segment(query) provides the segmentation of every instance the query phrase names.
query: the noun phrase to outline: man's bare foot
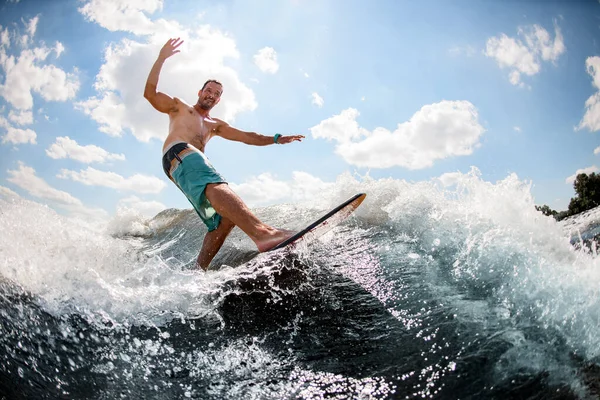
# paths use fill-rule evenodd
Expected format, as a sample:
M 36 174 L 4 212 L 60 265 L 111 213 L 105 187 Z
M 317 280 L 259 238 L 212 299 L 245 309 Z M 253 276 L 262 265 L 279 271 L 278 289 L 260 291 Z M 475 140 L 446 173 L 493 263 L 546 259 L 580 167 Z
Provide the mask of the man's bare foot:
M 260 252 L 264 252 L 269 250 L 276 246 L 280 243 L 294 235 L 297 232 L 288 230 L 274 229 L 273 233 L 269 235 L 264 237 L 264 239 L 255 242 Z

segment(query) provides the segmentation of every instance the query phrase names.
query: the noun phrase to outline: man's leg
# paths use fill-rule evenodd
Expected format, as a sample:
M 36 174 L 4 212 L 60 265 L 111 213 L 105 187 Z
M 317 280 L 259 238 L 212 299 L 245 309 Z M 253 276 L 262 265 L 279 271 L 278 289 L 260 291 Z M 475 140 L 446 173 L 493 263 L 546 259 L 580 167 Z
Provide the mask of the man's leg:
M 235 226 L 231 221 L 224 217 L 222 217 L 218 227 L 214 230 L 207 233 L 203 242 L 202 248 L 197 259 L 197 264 L 206 271 L 210 263 L 222 246 L 225 240 L 231 231 Z
M 293 235 L 294 232 L 276 229 L 263 223 L 255 216 L 241 199 L 231 190 L 227 184 L 208 184 L 205 190 L 205 194 L 213 207 L 221 216 L 226 218 L 248 235 L 253 240 L 257 246 L 258 250 L 262 252 L 271 249 L 284 240 Z

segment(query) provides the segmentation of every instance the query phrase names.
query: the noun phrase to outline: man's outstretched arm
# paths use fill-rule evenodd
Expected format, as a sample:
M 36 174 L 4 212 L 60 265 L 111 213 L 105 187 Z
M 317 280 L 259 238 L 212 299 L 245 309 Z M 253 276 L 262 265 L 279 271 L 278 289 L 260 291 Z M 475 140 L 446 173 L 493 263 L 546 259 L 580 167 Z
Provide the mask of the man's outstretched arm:
M 151 104 L 157 110 L 164 113 L 168 113 L 176 110 L 176 100 L 166 94 L 161 92 L 157 92 L 157 88 L 160 72 L 165 60 L 180 51 L 176 49 L 184 42 L 178 38 L 176 39 L 169 39 L 161 50 L 158 57 L 151 70 L 146 83 L 144 91 L 144 96 Z
M 226 139 L 240 142 L 251 145 L 262 146 L 276 144 L 286 144 L 295 141 L 302 141 L 305 137 L 302 135 L 278 135 L 276 143 L 273 136 L 262 135 L 254 132 L 247 132 L 239 130 L 230 126 L 226 122 L 219 121 L 220 123 L 216 130 L 216 134 Z

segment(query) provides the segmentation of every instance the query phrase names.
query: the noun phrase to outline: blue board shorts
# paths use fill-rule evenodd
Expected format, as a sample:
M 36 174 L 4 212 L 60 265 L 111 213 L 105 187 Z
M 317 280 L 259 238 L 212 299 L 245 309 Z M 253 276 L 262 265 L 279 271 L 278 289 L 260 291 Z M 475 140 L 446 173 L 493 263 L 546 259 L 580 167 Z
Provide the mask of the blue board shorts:
M 173 142 L 165 151 L 162 158 L 163 168 L 166 174 L 177 186 L 185 195 L 207 227 L 209 232 L 215 230 L 218 226 L 221 220 L 221 216 L 214 209 L 205 195 L 205 191 L 207 184 L 214 183 L 227 183 L 225 179 L 216 171 L 206 156 L 199 150 L 190 144 L 183 142 Z

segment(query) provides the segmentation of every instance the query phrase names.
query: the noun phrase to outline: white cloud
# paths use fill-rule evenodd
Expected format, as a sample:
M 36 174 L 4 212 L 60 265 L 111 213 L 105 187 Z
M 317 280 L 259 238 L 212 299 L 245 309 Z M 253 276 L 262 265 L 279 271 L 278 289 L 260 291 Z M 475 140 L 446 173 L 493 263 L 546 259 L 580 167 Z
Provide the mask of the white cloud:
M 22 21 L 25 26 L 26 33 L 19 38 L 21 46 L 26 47 L 29 45 L 35 35 L 37 29 L 37 25 L 39 21 L 39 15 L 27 21 Z
M 39 16 L 37 16 L 28 21 L 30 22 L 26 23 L 26 29 L 28 34 L 32 37 L 35 36 L 36 31 L 37 29 L 37 25 L 39 21 Z
M 324 100 L 317 92 L 313 92 L 312 95 L 312 104 L 319 106 L 317 107 L 322 107 L 324 104 Z
M 110 31 L 125 31 L 134 33 L 139 35 L 152 34 L 156 24 L 146 16 L 146 13 L 151 14 L 158 10 L 162 10 L 163 0 L 90 0 L 78 10 L 90 21 L 97 23 Z
M 565 50 L 565 47 L 562 34 L 556 23 L 555 24 L 555 38 L 552 40 L 549 33 L 543 28 L 537 24 L 524 28 L 519 29 L 519 34 L 524 36 L 529 48 L 537 55 L 541 57 L 543 61 L 550 61 L 555 62 Z
M 7 128 L 7 132 L 2 138 L 2 143 L 23 144 L 29 143 L 32 144 L 36 144 L 36 140 L 37 136 L 33 130 L 29 129 L 21 129 L 10 126 Z
M 6 134 L 2 136 L 1 143 L 9 143 L 17 145 L 29 143 L 36 144 L 37 135 L 32 129 L 21 129 L 13 127 L 6 118 L 0 115 L 0 128 L 6 129 Z M 23 124 L 32 123 L 33 117 L 31 111 L 25 111 L 18 113 L 18 114 L 11 110 L 8 117 L 14 122 Z
M 33 113 L 29 110 L 22 110 L 18 113 L 13 110 L 12 109 L 9 113 L 9 119 L 13 122 L 17 124 L 22 126 L 25 125 L 29 125 L 33 123 Z
M 591 166 L 586 168 L 580 169 L 577 170 L 574 175 L 568 177 L 565 181 L 568 184 L 573 184 L 575 181 L 578 174 L 588 174 L 600 172 L 597 166 L 593 165 Z
M 520 132 L 523 130 L 518 126 L 514 126 L 513 128 L 516 132 Z
M 311 132 L 314 138 L 322 138 L 338 141 L 336 152 L 348 163 L 359 167 L 384 168 L 399 166 L 411 169 L 420 169 L 432 166 L 434 161 L 454 156 L 470 155 L 479 144 L 479 139 L 485 129 L 478 123 L 478 114 L 474 105 L 467 101 L 442 101 L 442 102 L 424 106 L 412 116 L 410 120 L 399 124 L 394 132 L 384 128 L 377 128 L 371 132 L 359 126 L 356 120 L 359 114 L 357 110 L 349 108 L 311 128 Z
M 2 46 L 8 48 L 10 47 L 10 34 L 8 28 L 3 28 L 5 29 L 0 32 L 0 46 Z M 1 30 L 1 25 L 0 28 Z
M 230 187 L 248 204 L 252 206 L 263 203 L 268 203 L 275 202 L 281 199 L 291 196 L 291 190 L 288 183 L 276 180 L 272 174 L 268 173 L 264 173 L 256 177 L 253 177 L 241 184 L 229 183 Z
M 92 97 L 87 100 L 75 103 L 75 108 L 81 110 L 87 115 L 100 124 L 99 131 L 114 137 L 123 135 L 123 126 L 121 122 L 127 119 L 126 105 L 121 100 L 118 95 L 114 92 L 107 91 L 102 98 Z M 131 129 L 134 129 L 132 125 Z
M 519 80 L 522 78 L 520 72 L 516 71 L 512 71 L 509 75 L 509 80 L 511 84 L 520 86 L 521 87 L 525 87 L 525 84 Z
M 339 142 L 346 142 L 368 135 L 368 131 L 365 129 L 359 126 L 356 120 L 359 114 L 358 110 L 350 108 L 342 111 L 341 113 L 321 122 L 320 124 L 310 129 L 314 138 L 323 138 L 329 140 L 335 140 Z
M 143 215 L 148 217 L 152 217 L 159 213 L 167 208 L 165 205 L 157 201 L 145 201 L 136 196 L 131 196 L 122 199 L 117 203 L 117 208 L 126 208 L 133 209 Z
M 112 0 L 108 3 L 94 0 L 86 3 L 80 10 L 91 20 L 110 30 L 123 30 L 146 36 L 140 41 L 125 38 L 118 43 L 110 43 L 105 51 L 104 62 L 96 78 L 95 87 L 98 94 L 75 105 L 98 123 L 101 131 L 113 136 L 119 136 L 129 130 L 139 141 L 148 141 L 153 138 L 164 140 L 168 132 L 168 118 L 155 110 L 143 97 L 143 90 L 149 72 L 158 55 L 160 49 L 169 37 L 179 37 L 185 41 L 180 48 L 181 52 L 168 59 L 162 68 L 158 90 L 180 98 L 191 104 L 196 102 L 199 89 L 208 78 L 216 78 L 224 84 L 224 95 L 212 115 L 231 122 L 239 112 L 254 110 L 257 106 L 253 91 L 241 82 L 235 69 L 225 65 L 228 58 L 240 58 L 234 40 L 226 34 L 207 25 L 201 26 L 192 31 L 182 28 L 175 22 L 163 20 L 151 20 L 145 15 L 162 7 L 161 1 L 133 2 Z
M 305 172 L 293 171 L 292 181 L 285 181 L 279 180 L 273 175 L 268 172 L 252 178 L 241 184 L 230 183 L 231 188 L 250 206 L 266 205 L 284 201 L 302 201 L 316 196 L 333 187 L 334 184 L 326 182 Z
M 600 154 L 600 146 L 595 149 L 594 150 L 594 155 L 596 155 Z
M 509 75 L 511 84 L 516 85 L 520 83 L 520 73 L 524 73 L 531 76 L 539 72 L 540 66 L 533 55 L 526 46 L 519 41 L 502 34 L 500 37 L 493 37 L 487 40 L 485 55 L 495 58 L 501 68 L 507 67 L 513 69 Z
M 441 176 L 437 178 L 442 184 L 445 187 L 449 187 L 454 185 L 465 175 L 460 172 L 451 172 L 449 173 L 445 173 L 441 175 Z
M 264 47 L 258 51 L 258 53 L 254 55 L 254 62 L 262 72 L 274 74 L 278 71 L 279 67 L 277 60 L 277 53 L 273 48 L 269 47 Z
M 525 41 L 510 37 L 503 33 L 500 36 L 488 38 L 484 55 L 495 59 L 501 68 L 510 68 L 509 79 L 512 85 L 525 86 L 521 80 L 521 75 L 524 74 L 530 76 L 537 74 L 540 70 L 542 61 L 556 61 L 565 50 L 562 34 L 555 22 L 555 37 L 553 41 L 548 33 L 545 29 L 538 25 L 534 25 L 519 29 L 518 33 Z
M 589 57 L 586 61 L 586 68 L 589 75 L 593 77 L 593 83 L 592 81 L 593 86 L 600 90 L 600 56 Z
M 23 49 L 17 57 L 7 55 L 5 46 L 0 46 L 0 67 L 4 75 L 4 83 L 0 84 L 0 95 L 14 107 L 21 110 L 30 110 L 33 106 L 32 91 L 38 94 L 47 101 L 64 101 L 74 97 L 79 87 L 79 82 L 77 76 L 77 70 L 71 73 L 67 73 L 54 65 L 46 63 L 47 56 L 54 50 L 43 45 L 40 47 Z M 35 33 L 38 16 L 29 22 L 28 33 Z M 29 39 L 24 43 L 27 48 Z M 2 43 L 6 42 L 3 34 Z
M 586 61 L 586 68 L 589 75 L 592 76 L 592 83 L 595 88 L 599 90 L 585 101 L 586 111 L 583 118 L 580 122 L 576 129 L 581 129 L 586 128 L 591 131 L 600 131 L 600 57 L 596 56 L 588 57 Z
M 8 170 L 8 181 L 21 188 L 31 195 L 42 200 L 49 202 L 49 205 L 65 210 L 72 216 L 89 220 L 92 219 L 96 220 L 107 217 L 108 213 L 104 210 L 99 208 L 92 208 L 84 206 L 82 202 L 67 192 L 56 189 L 51 186 L 41 178 L 36 175 L 36 171 L 32 168 L 27 166 L 20 161 L 18 170 Z
M 10 189 L 0 185 L 0 197 L 9 198 L 19 198 L 20 196 L 15 192 Z
M 149 176 L 140 174 L 136 174 L 128 178 L 122 176 L 113 172 L 102 171 L 89 167 L 85 170 L 75 171 L 64 169 L 56 176 L 63 179 L 70 179 L 74 181 L 82 183 L 89 186 L 102 186 L 119 190 L 126 190 L 141 193 L 158 193 L 166 187 L 166 183 L 162 180 L 154 176 Z
M 57 41 L 55 46 L 53 50 L 56 52 L 56 57 L 59 58 L 64 51 L 65 49 L 64 45 L 60 42 Z
M 57 137 L 55 142 L 46 150 L 46 154 L 53 159 L 57 159 L 70 158 L 85 163 L 90 163 L 97 162 L 101 163 L 112 160 L 125 160 L 125 156 L 121 154 L 110 153 L 98 146 L 92 145 L 81 146 L 74 140 L 67 137 Z
M 33 196 L 39 198 L 53 202 L 59 205 L 71 205 L 82 206 L 81 201 L 70 194 L 66 192 L 58 190 L 52 187 L 41 178 L 37 176 L 35 170 L 21 162 L 20 161 L 18 170 L 8 170 L 9 177 L 6 179 L 9 181 L 23 189 Z

